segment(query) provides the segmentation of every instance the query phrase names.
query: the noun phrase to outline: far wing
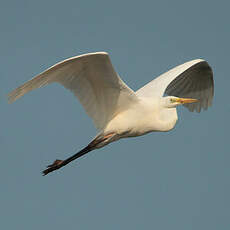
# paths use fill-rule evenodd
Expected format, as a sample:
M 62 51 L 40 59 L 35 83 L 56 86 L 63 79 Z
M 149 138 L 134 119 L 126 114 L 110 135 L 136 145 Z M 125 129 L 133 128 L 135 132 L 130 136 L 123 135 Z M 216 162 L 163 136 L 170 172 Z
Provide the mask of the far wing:
M 212 69 L 207 62 L 201 59 L 190 61 L 176 67 L 161 75 L 152 81 L 147 84 L 136 92 L 137 96 L 148 97 L 161 97 L 165 94 L 184 98 L 194 98 L 200 100 L 196 103 L 188 104 L 183 105 L 191 111 L 195 111 L 200 112 L 201 108 L 206 109 L 211 106 L 213 98 L 214 92 L 214 86 Z
M 127 109 L 130 105 L 138 100 L 135 94 L 118 76 L 114 69 L 107 53 L 103 52 L 99 52 L 95 53 L 91 53 L 70 58 L 58 63 L 32 79 L 16 89 L 9 94 L 9 101 L 12 102 L 24 95 L 26 93 L 34 89 L 39 88 L 53 82 L 57 82 L 61 84 L 66 88 L 72 91 L 79 100 L 88 114 L 93 120 L 95 125 L 98 129 L 102 129 L 112 118 L 114 115 Z

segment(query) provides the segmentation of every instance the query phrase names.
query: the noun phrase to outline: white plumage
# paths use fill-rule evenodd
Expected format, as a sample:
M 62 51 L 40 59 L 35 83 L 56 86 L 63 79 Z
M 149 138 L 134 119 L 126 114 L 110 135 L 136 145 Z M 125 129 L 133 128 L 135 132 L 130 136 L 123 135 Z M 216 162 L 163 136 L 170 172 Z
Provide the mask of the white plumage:
M 149 132 L 156 131 L 167 131 L 172 129 L 176 125 L 177 117 L 176 106 L 182 104 L 192 111 L 200 112 L 202 108 L 207 109 L 211 104 L 213 99 L 214 89 L 213 76 L 211 68 L 205 60 L 197 59 L 180 65 L 163 74 L 135 92 L 131 89 L 123 82 L 115 71 L 112 65 L 108 54 L 104 52 L 99 52 L 81 55 L 71 58 L 58 63 L 40 74 L 16 89 L 9 94 L 9 102 L 13 102 L 28 92 L 54 82 L 60 83 L 66 88 L 73 92 L 83 106 L 88 115 L 93 119 L 95 125 L 99 132 L 96 138 L 85 148 L 71 157 L 63 161 L 57 160 L 42 173 L 46 174 L 60 168 L 79 157 L 94 149 L 102 147 L 111 142 L 121 138 L 142 135 Z M 164 98 L 164 94 L 170 95 Z

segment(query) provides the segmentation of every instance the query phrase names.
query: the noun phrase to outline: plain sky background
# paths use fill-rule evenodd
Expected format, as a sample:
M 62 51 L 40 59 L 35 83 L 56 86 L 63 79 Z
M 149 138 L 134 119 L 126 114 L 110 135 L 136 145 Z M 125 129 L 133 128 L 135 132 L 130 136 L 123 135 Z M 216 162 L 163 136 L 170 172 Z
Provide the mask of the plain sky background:
M 135 1 L 116 0 L 92 1 L 83 0 L 67 1 L 0 1 L 0 26 L 1 30 L 0 43 L 0 96 L 1 118 L 0 144 L 1 148 L 0 173 L 0 221 L 1 229 L 7 230 L 16 229 L 30 230 L 53 229 L 84 230 L 93 229 L 108 230 L 127 229 L 188 230 L 221 229 L 225 230 L 230 228 L 230 183 L 229 126 L 230 105 L 229 90 L 230 78 L 229 74 L 230 58 L 230 30 L 229 1 L 194 0 L 190 1 L 179 0 Z M 205 58 L 213 68 L 215 84 L 215 96 L 213 105 L 208 111 L 200 113 L 191 113 L 182 107 L 178 109 L 179 119 L 176 129 L 167 133 L 152 133 L 141 137 L 123 140 L 91 153 L 60 170 L 45 177 L 40 174 L 44 167 L 57 158 L 64 159 L 82 148 L 97 134 L 91 121 L 73 95 L 61 86 L 54 84 L 32 92 L 11 105 L 7 103 L 7 93 L 55 63 L 69 57 L 96 51 L 107 51 L 110 55 L 113 65 L 124 81 L 135 90 L 170 68 L 196 58 Z

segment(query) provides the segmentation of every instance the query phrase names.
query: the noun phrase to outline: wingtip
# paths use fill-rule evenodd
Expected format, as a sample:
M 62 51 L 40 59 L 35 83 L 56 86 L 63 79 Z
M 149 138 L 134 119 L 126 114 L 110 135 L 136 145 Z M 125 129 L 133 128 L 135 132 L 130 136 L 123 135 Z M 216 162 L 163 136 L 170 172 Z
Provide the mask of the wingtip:
M 17 90 L 14 90 L 7 95 L 7 100 L 9 104 L 10 104 L 17 100 L 18 96 L 17 92 L 15 91 Z
M 7 100 L 9 104 L 13 103 L 15 100 L 10 92 L 7 96 Z

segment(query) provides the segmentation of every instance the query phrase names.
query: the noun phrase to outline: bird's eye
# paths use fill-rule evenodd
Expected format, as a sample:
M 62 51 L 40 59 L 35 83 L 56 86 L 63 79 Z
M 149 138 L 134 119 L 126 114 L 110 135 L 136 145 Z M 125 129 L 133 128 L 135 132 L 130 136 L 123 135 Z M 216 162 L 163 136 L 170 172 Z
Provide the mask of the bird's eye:
M 173 103 L 174 103 L 174 99 L 172 98 L 170 98 L 170 102 Z

